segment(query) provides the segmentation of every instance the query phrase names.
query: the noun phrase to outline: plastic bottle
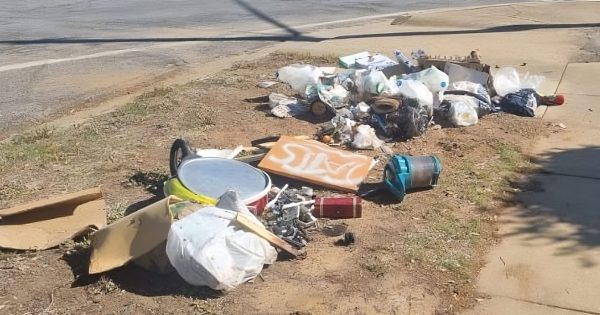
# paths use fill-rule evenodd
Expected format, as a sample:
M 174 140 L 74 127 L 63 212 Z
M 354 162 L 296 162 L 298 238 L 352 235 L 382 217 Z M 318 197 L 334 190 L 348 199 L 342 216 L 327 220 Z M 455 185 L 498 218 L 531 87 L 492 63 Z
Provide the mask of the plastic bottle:
M 403 64 L 406 66 L 410 73 L 417 72 L 419 71 L 419 67 L 415 65 L 411 59 L 404 55 L 401 51 L 395 49 L 394 53 L 398 62 Z
M 410 79 L 419 81 L 423 82 L 432 93 L 436 93 L 441 91 L 445 91 L 449 85 L 449 78 L 447 74 L 433 66 L 429 68 L 418 72 L 405 75 L 402 76 L 402 79 Z

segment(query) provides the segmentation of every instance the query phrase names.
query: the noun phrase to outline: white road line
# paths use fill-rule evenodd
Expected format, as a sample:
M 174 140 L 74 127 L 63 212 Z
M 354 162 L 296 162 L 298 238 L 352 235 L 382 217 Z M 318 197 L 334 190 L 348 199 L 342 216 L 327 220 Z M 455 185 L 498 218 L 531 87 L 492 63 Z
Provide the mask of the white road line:
M 144 49 L 132 48 L 127 49 L 114 50 L 79 56 L 67 58 L 49 59 L 34 61 L 23 63 L 0 66 L 0 72 L 19 69 L 52 64 L 60 63 L 69 61 L 73 61 L 89 59 L 110 56 L 122 54 L 132 52 L 137 52 Z

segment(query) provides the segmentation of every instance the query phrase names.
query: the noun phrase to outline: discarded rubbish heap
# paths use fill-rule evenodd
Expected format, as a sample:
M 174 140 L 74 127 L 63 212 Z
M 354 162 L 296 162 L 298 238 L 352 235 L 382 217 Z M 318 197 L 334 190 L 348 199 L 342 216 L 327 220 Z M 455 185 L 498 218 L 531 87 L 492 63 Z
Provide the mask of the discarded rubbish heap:
M 519 115 L 533 117 L 538 105 L 563 105 L 564 96 L 541 96 L 536 91 L 544 77 L 530 74 L 520 75 L 513 67 L 502 68 L 492 77 L 489 65 L 483 64 L 477 50 L 464 57 L 430 56 L 422 50 L 412 53 L 410 58 L 396 49 L 395 61 L 383 55 L 364 52 L 338 58 L 341 69 L 333 67 L 319 67 L 301 64 L 294 64 L 280 68 L 277 72 L 278 79 L 290 85 L 297 95 L 292 97 L 273 93 L 269 97 L 272 114 L 279 117 L 290 117 L 310 112 L 315 116 L 332 115 L 330 123 L 323 126 L 319 136 L 322 142 L 346 144 L 358 149 L 379 148 L 384 142 L 415 137 L 423 135 L 429 126 L 436 123 L 447 126 L 462 127 L 477 124 L 481 117 L 494 112 L 502 111 Z
M 363 199 L 385 191 L 401 203 L 408 192 L 436 187 L 442 171 L 442 161 L 434 155 L 416 156 L 396 155 L 386 146 L 386 142 L 422 136 L 432 124 L 461 127 L 477 124 L 480 118 L 491 113 L 501 111 L 532 117 L 538 105 L 563 105 L 564 97 L 560 95 L 543 96 L 535 92 L 543 77 L 527 74 L 521 75 L 513 68 L 501 68 L 492 78 L 489 65 L 484 65 L 476 50 L 465 57 L 430 57 L 421 49 L 408 57 L 394 50 L 395 61 L 383 55 L 364 52 L 338 58 L 341 68 L 294 64 L 279 68 L 277 79 L 290 85 L 297 95 L 291 96 L 273 93 L 268 97 L 272 115 L 283 118 L 302 115 L 331 116 L 315 136 L 270 136 L 252 141 L 251 147 L 237 146 L 225 149 L 193 149 L 184 139 L 177 139 L 169 152 L 170 177 L 164 184 L 164 198 L 107 226 L 101 190 L 94 189 L 0 211 L 0 247 L 19 249 L 48 249 L 68 239 L 90 232 L 91 227 L 98 228 L 91 236 L 90 274 L 102 273 L 132 262 L 145 269 L 160 273 L 177 272 L 187 283 L 227 291 L 258 276 L 264 265 L 272 264 L 283 255 L 303 259 L 312 233 L 321 232 L 329 236 L 344 236 L 332 243 L 342 246 L 354 245 L 358 236 L 334 220 L 361 218 Z M 379 184 L 368 191 L 359 192 L 370 171 L 382 159 L 340 149 L 339 144 L 357 149 L 379 149 L 388 158 Z M 35 234 L 45 230 L 43 237 L 19 238 L 13 235 Z M 333 189 L 337 194 L 318 193 L 311 187 Z M 279 82 L 265 80 L 257 85 L 268 88 Z M 284 180 L 278 188 L 272 180 L 276 176 Z

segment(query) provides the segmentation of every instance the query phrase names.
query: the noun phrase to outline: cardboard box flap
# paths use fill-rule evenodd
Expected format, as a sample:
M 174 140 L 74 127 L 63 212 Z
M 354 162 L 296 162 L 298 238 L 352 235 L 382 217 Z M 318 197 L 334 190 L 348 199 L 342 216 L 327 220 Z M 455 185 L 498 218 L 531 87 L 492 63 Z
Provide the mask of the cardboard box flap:
M 172 217 L 169 206 L 182 200 L 172 196 L 170 196 L 135 212 L 118 220 L 105 228 L 94 233 L 91 238 L 92 246 L 89 269 L 89 274 L 104 272 L 124 265 L 133 259 L 140 257 L 149 252 L 166 240 L 172 221 Z
M 38 201 L 24 205 L 2 210 L 3 216 L 0 220 L 0 247 L 22 250 L 41 250 L 54 247 L 67 240 L 92 230 L 104 227 L 106 223 L 105 203 L 99 188 L 95 188 L 50 199 Z
M 10 216 L 26 212 L 42 210 L 46 210 L 51 207 L 60 205 L 65 203 L 70 204 L 82 204 L 86 202 L 102 198 L 103 196 L 99 187 L 81 191 L 47 199 L 39 200 L 25 204 L 5 209 L 0 209 L 0 218 L 4 218 Z

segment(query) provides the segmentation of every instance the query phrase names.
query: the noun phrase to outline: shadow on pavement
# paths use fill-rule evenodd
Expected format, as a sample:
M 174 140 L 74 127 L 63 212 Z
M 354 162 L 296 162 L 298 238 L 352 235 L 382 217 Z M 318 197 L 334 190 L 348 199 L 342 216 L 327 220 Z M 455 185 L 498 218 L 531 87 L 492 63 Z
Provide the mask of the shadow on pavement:
M 287 41 L 296 42 L 319 42 L 329 40 L 335 40 L 369 38 L 403 37 L 410 36 L 429 36 L 494 33 L 517 32 L 544 29 L 592 28 L 600 27 L 600 23 L 571 23 L 549 24 L 546 23 L 542 24 L 516 24 L 477 29 L 425 31 L 378 33 L 348 35 L 344 35 L 332 37 L 322 37 L 306 36 L 294 30 L 287 27 L 283 27 L 290 35 L 266 35 L 244 36 L 208 37 L 160 37 L 138 38 L 53 38 L 31 39 L 5 40 L 0 40 L 0 44 L 11 45 L 29 45 L 52 44 L 91 44 L 114 43 L 157 43 L 180 42 L 219 42 L 242 41 L 266 41 L 283 42 Z
M 600 250 L 600 173 L 592 171 L 587 172 L 587 176 L 571 175 L 585 173 L 600 161 L 600 146 L 590 146 L 582 148 L 558 151 L 541 155 L 536 158 L 536 162 L 542 169 L 538 172 L 526 175 L 526 179 L 513 183 L 516 192 L 507 201 L 516 206 L 515 212 L 511 212 L 514 222 L 504 222 L 510 225 L 503 237 L 519 237 L 529 246 L 541 246 L 550 245 L 557 246 L 554 255 L 558 256 L 575 255 L 583 267 L 591 267 L 600 264 L 600 258 L 597 254 Z M 596 252 L 592 256 L 591 251 Z

